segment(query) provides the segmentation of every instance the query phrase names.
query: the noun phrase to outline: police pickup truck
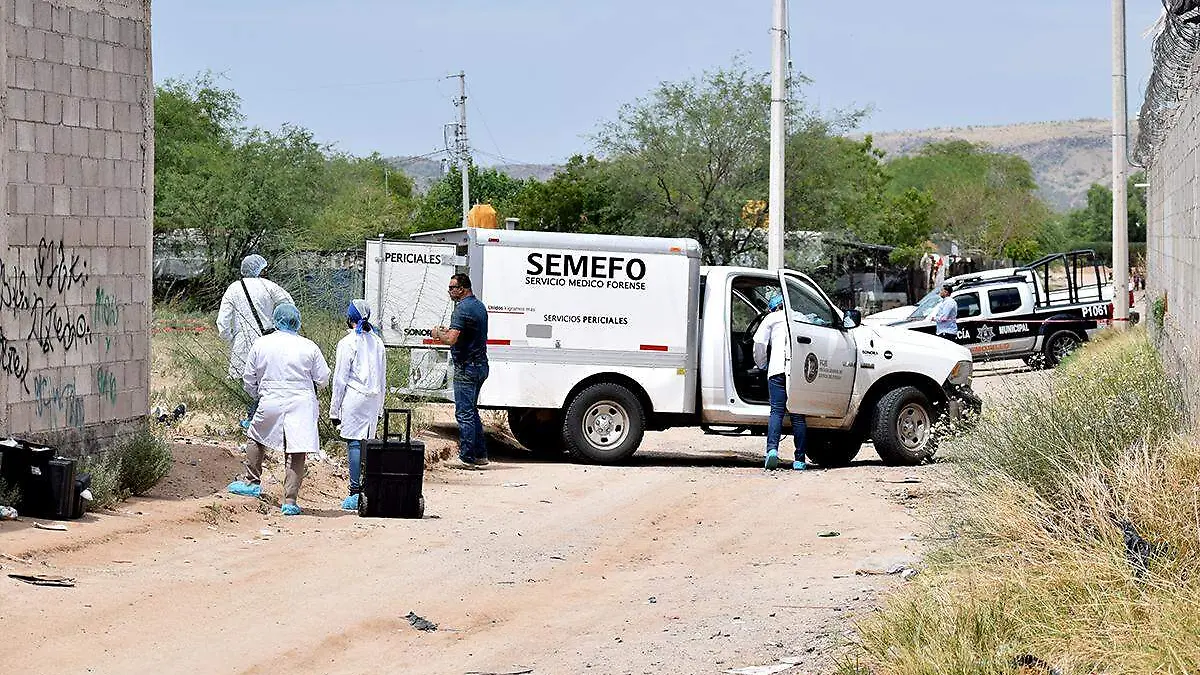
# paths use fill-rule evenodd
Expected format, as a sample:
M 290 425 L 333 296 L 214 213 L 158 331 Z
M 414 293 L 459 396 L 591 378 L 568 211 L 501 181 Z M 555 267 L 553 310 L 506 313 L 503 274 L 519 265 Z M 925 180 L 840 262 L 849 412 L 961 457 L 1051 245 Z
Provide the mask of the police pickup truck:
M 968 347 L 976 361 L 1022 358 L 1028 365 L 1054 367 L 1097 331 L 1111 324 L 1113 314 L 1112 287 L 1093 250 L 1078 250 L 1049 255 L 1021 267 L 960 276 L 947 281 L 958 306 L 956 343 Z M 930 312 L 918 313 L 888 325 L 934 334 L 936 327 Z
M 375 303 L 385 345 L 410 348 L 409 393 L 439 400 L 450 400 L 448 353 L 430 339 L 430 327 L 446 323 L 451 307 L 444 288 L 451 274 L 464 271 L 489 312 L 488 353 L 491 372 L 479 395 L 479 407 L 506 411 L 514 437 L 534 452 L 562 453 L 599 464 L 623 461 L 637 450 L 646 431 L 678 426 L 764 428 L 769 415 L 766 373 L 754 365 L 752 341 L 772 298 L 782 294 L 789 333 L 788 410 L 808 416 L 810 461 L 827 466 L 846 465 L 869 437 L 886 463 L 917 464 L 934 454 L 938 419 L 981 406 L 971 389 L 971 352 L 936 337 L 894 328 L 861 326 L 857 310 L 841 311 L 813 281 L 799 272 L 700 265 L 700 244 L 688 239 L 464 228 L 414 235 L 410 241 L 367 241 L 365 296 Z

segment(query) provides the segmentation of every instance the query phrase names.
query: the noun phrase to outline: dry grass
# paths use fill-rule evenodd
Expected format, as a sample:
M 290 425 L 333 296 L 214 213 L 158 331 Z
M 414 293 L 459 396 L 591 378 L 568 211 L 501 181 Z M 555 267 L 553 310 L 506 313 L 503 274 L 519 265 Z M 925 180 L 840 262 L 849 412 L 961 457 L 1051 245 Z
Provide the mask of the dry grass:
M 1015 396 L 1008 405 L 988 412 L 977 429 L 952 444 L 957 492 L 938 516 L 951 543 L 929 555 L 925 571 L 890 598 L 884 610 L 860 624 L 860 636 L 842 672 L 911 673 L 1013 673 L 1015 660 L 1030 654 L 1066 673 L 1198 672 L 1200 663 L 1200 553 L 1200 439 L 1179 435 L 1184 426 L 1178 390 L 1167 379 L 1143 332 L 1137 331 L 1092 344 L 1048 379 L 1046 389 Z M 1129 520 L 1145 538 L 1163 547 L 1143 568 L 1130 562 L 1118 521 Z

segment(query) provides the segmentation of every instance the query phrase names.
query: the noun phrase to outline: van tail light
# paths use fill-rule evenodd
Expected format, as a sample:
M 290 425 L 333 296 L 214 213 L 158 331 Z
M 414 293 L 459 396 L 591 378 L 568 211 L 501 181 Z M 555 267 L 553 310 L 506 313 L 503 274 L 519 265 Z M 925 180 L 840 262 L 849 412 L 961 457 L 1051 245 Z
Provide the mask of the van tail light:
M 1134 292 L 1133 290 L 1129 290 L 1129 307 L 1132 307 L 1134 304 Z

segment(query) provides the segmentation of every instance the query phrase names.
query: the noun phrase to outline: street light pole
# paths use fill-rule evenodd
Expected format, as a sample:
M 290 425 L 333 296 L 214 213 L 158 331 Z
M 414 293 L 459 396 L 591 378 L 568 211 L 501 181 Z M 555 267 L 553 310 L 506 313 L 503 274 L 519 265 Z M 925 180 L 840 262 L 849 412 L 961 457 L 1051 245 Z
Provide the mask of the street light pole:
M 1126 76 L 1126 20 L 1124 0 L 1112 0 L 1113 24 L 1112 30 L 1113 104 L 1112 139 L 1113 195 L 1112 239 L 1113 293 L 1114 323 L 1123 328 L 1129 319 L 1129 301 L 1128 216 L 1127 109 Z
M 768 268 L 774 270 L 784 268 L 784 174 L 785 170 L 784 155 L 786 108 L 786 56 L 785 41 L 787 37 L 786 14 L 786 0 L 774 0 L 774 21 L 772 31 L 772 74 L 770 120 L 770 145 L 768 223 Z

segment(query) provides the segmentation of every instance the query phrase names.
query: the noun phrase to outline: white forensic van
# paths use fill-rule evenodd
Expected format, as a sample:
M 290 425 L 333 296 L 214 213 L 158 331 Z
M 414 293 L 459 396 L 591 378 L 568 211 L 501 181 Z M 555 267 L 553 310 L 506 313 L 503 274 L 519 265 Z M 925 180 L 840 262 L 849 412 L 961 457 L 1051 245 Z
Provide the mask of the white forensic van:
M 621 462 L 637 450 L 645 431 L 680 426 L 764 428 L 768 418 L 767 375 L 753 364 L 752 341 L 771 297 L 783 288 L 790 335 L 788 409 L 808 416 L 808 457 L 822 466 L 846 465 L 869 437 L 886 463 L 911 465 L 931 457 L 936 445 L 935 423 L 943 416 L 981 407 L 971 388 L 971 352 L 945 339 L 901 329 L 861 326 L 858 311 L 840 312 L 813 280 L 796 272 L 700 265 L 700 247 L 695 240 L 465 228 L 414 235 L 410 241 L 368 241 L 366 255 L 366 297 L 374 302 L 386 345 L 413 349 L 408 392 L 451 401 L 448 354 L 428 337 L 433 326 L 447 324 L 452 308 L 445 289 L 451 273 L 464 271 L 489 312 L 489 377 L 480 394 L 480 407 L 506 410 L 514 436 L 533 452 L 567 452 L 585 461 Z

